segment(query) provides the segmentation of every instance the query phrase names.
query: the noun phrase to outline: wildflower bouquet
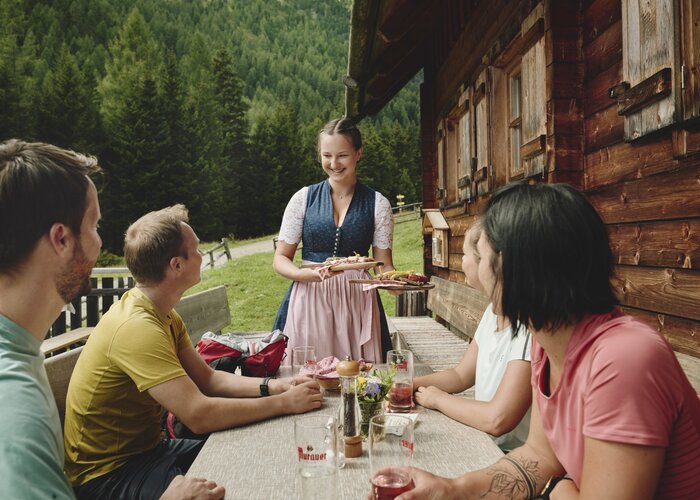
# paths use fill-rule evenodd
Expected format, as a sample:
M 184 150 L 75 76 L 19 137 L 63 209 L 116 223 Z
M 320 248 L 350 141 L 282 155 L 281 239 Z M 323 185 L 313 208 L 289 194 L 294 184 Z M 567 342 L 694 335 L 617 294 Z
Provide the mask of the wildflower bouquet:
M 367 376 L 359 376 L 357 383 L 357 394 L 360 411 L 360 430 L 363 437 L 368 435 L 370 419 L 374 416 L 381 413 L 383 409 L 383 402 L 388 394 L 392 385 L 395 369 L 390 368 L 386 370 L 374 370 Z

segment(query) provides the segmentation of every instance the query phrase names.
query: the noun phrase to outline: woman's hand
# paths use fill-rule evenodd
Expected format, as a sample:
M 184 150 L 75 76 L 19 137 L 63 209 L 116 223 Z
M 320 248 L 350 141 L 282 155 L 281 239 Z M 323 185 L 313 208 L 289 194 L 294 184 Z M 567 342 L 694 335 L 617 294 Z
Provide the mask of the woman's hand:
M 424 407 L 432 409 L 436 409 L 438 405 L 438 400 L 443 397 L 449 394 L 441 390 L 434 386 L 429 386 L 427 387 L 419 387 L 415 394 L 415 398 L 416 402 Z
M 443 478 L 413 467 L 397 467 L 403 472 L 410 476 L 414 484 L 415 488 L 396 497 L 396 500 L 416 500 L 420 499 L 431 500 L 448 500 L 454 498 L 463 498 L 456 490 L 454 481 L 447 478 Z M 368 500 L 372 500 L 374 497 L 371 491 L 368 496 Z

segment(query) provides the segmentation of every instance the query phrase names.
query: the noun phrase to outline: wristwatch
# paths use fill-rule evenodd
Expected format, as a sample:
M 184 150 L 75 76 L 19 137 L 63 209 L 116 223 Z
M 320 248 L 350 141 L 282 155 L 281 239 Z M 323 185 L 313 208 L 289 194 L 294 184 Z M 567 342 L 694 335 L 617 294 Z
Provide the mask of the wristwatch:
M 259 387 L 260 393 L 260 395 L 264 397 L 270 395 L 268 383 L 269 383 L 270 377 L 265 377 Z
M 560 481 L 565 480 L 572 480 L 572 478 L 565 476 L 552 476 L 545 486 L 543 490 L 539 495 L 534 498 L 537 500 L 549 500 L 551 492 L 553 491 L 555 487 Z

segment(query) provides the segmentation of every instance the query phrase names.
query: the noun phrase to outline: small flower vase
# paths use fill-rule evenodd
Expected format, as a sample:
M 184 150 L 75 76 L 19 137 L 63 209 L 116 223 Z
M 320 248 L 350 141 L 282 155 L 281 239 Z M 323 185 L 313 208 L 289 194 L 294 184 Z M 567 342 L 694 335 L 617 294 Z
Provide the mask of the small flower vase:
M 371 418 L 377 415 L 381 415 L 383 412 L 383 401 L 359 401 L 360 415 L 360 431 L 362 436 L 366 438 L 368 436 Z

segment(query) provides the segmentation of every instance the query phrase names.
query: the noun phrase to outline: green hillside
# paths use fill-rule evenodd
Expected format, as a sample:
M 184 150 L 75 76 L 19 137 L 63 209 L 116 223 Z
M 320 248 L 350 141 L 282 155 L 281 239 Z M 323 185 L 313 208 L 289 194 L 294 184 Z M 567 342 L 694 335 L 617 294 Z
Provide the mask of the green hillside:
M 105 171 L 101 194 L 103 218 L 102 234 L 106 248 L 119 252 L 125 227 L 144 212 L 179 202 L 185 203 L 202 239 L 213 240 L 229 234 L 238 238 L 269 234 L 277 229 L 287 200 L 299 187 L 323 178 L 315 153 L 317 133 L 324 122 L 343 113 L 343 80 L 348 60 L 349 0 L 120 0 L 0 0 L 0 141 L 12 137 L 49 142 L 97 155 Z M 401 192 L 409 203 L 419 198 L 418 82 L 412 84 L 379 116 L 360 125 L 365 137 L 365 154 L 359 169 L 360 179 L 392 199 Z

